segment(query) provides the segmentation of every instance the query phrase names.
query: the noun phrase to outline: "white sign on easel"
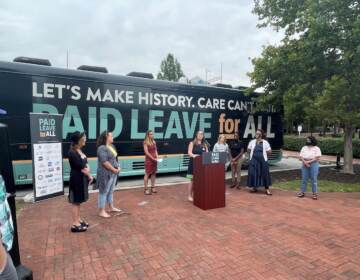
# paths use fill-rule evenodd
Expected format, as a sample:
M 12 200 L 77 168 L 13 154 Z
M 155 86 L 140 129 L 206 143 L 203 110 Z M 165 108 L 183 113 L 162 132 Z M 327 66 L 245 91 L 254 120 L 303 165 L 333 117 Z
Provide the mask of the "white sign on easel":
M 30 113 L 30 125 L 32 148 L 33 176 L 34 200 L 37 201 L 53 197 L 64 194 L 63 177 L 62 137 L 62 115 L 47 114 L 41 113 L 38 114 Z

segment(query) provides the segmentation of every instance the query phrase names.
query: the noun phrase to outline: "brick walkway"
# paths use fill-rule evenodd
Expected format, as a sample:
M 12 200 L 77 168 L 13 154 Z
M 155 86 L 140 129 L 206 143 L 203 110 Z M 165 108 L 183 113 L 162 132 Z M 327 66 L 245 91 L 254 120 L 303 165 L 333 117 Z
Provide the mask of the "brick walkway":
M 293 151 L 283 150 L 283 156 L 286 157 L 292 157 L 299 158 L 299 152 Z M 336 156 L 330 155 L 323 155 L 320 160 L 332 162 L 336 162 Z M 360 159 L 353 158 L 353 164 L 360 164 Z M 340 159 L 341 164 L 343 164 L 343 157 L 341 157 L 341 161 Z
M 322 194 L 319 201 L 313 201 L 308 198 L 298 199 L 293 192 L 274 190 L 274 194 L 271 198 L 261 194 L 251 194 L 246 191 L 228 190 L 227 208 L 208 211 L 202 211 L 186 201 L 186 186 L 161 187 L 158 194 L 144 197 L 142 190 L 117 191 L 114 198 L 132 215 L 114 217 L 108 220 L 100 219 L 95 215 L 97 194 L 92 194 L 88 203 L 84 204 L 83 214 L 93 226 L 86 233 L 74 234 L 69 232 L 71 214 L 69 205 L 64 197 L 57 198 L 28 206 L 21 213 L 19 219 L 20 246 L 23 264 L 33 269 L 35 279 L 221 279 L 312 279 L 360 279 L 360 193 L 352 194 Z M 149 201 L 144 206 L 138 204 L 145 200 Z

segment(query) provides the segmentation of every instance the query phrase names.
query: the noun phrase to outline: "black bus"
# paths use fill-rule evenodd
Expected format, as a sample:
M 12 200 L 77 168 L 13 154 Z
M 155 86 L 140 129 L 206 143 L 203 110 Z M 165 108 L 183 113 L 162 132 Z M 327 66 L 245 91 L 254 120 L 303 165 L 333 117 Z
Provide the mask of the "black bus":
M 92 172 L 96 172 L 96 138 L 104 130 L 112 131 L 118 152 L 120 165 L 122 170 L 120 176 L 127 176 L 144 174 L 144 156 L 142 143 L 147 129 L 153 130 L 158 146 L 159 153 L 163 160 L 158 166 L 158 172 L 163 173 L 185 171 L 188 164 L 187 147 L 197 130 L 204 130 L 207 141 L 214 146 L 220 133 L 231 139 L 237 130 L 246 145 L 254 136 L 256 128 L 262 128 L 266 133 L 273 150 L 270 162 L 275 162 L 281 159 L 281 149 L 283 142 L 283 133 L 281 115 L 275 112 L 254 112 L 255 104 L 251 97 L 245 95 L 242 89 L 237 89 L 195 85 L 156 80 L 147 78 L 109 74 L 104 68 L 78 67 L 85 70 L 72 70 L 53 67 L 47 62 L 26 60 L 23 62 L 0 62 L 0 107 L 9 113 L 0 120 L 9 126 L 10 149 L 13 161 L 14 179 L 17 185 L 32 184 L 32 175 L 29 112 L 39 113 L 43 112 L 63 114 L 63 130 L 64 176 L 67 181 L 69 174 L 69 168 L 66 157 L 69 146 L 69 135 L 75 131 L 86 131 L 88 140 L 84 151 L 88 156 Z

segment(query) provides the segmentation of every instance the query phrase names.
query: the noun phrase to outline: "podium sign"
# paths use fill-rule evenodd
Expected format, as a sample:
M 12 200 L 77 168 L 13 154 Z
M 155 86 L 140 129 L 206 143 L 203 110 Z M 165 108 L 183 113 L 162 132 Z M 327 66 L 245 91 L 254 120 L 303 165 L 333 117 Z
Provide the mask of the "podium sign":
M 194 160 L 194 175 L 193 179 L 194 189 L 194 205 L 204 210 L 219 208 L 225 207 L 225 170 L 224 165 L 226 161 L 226 153 L 210 152 L 206 152 L 208 153 L 203 153 L 201 157 L 196 157 Z
M 225 152 L 207 152 L 202 154 L 202 164 L 210 164 L 221 163 L 225 164 L 226 163 L 227 153 Z
M 34 200 L 37 201 L 64 194 L 63 177 L 62 137 L 62 115 L 44 114 L 35 114 L 31 113 L 30 116 L 31 141 L 32 145 L 33 180 Z

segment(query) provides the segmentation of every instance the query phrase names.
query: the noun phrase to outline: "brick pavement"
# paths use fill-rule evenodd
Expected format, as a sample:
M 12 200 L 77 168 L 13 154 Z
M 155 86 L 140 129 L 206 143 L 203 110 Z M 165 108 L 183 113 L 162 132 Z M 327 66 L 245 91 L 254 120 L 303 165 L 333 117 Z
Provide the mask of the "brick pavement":
M 275 190 L 272 198 L 261 194 L 251 194 L 244 190 L 228 190 L 226 208 L 207 211 L 198 209 L 186 201 L 186 186 L 162 187 L 157 195 L 144 196 L 141 189 L 115 192 L 115 199 L 123 209 L 129 211 L 131 215 L 118 216 L 107 220 L 96 217 L 96 204 L 97 194 L 91 194 L 89 202 L 83 205 L 83 215 L 92 225 L 88 232 L 76 234 L 69 232 L 71 216 L 70 207 L 65 198 L 61 197 L 27 206 L 21 213 L 18 219 L 22 263 L 33 269 L 35 279 L 221 279 L 272 279 L 277 280 L 300 279 L 360 279 L 360 193 L 346 194 L 322 194 L 319 201 L 314 201 L 309 198 L 297 199 L 294 192 Z M 144 205 L 137 205 L 145 200 L 149 202 Z

